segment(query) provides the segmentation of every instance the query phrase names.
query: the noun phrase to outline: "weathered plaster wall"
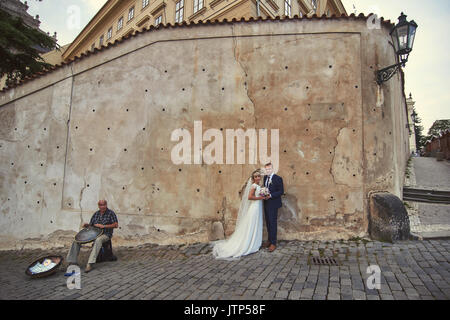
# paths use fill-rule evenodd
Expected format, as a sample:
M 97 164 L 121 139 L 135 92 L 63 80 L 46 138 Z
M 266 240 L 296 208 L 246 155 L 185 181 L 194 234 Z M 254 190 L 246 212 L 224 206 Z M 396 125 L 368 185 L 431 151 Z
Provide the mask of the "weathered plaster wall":
M 76 231 L 96 211 L 98 198 L 106 198 L 110 207 L 118 214 L 120 228 L 115 233 L 117 241 L 175 243 L 210 240 L 213 222 L 221 221 L 227 235 L 233 232 L 240 200 L 239 191 L 251 172 L 263 164 L 174 165 L 171 159 L 171 150 L 177 143 L 170 140 L 173 129 L 184 128 L 194 135 L 194 121 L 202 121 L 203 132 L 211 128 L 222 129 L 225 146 L 225 129 L 279 129 L 279 175 L 283 176 L 286 194 L 279 215 L 279 239 L 336 239 L 367 235 L 368 192 L 382 189 L 401 197 L 404 168 L 409 152 L 405 105 L 401 79 L 398 75 L 379 88 L 375 81 L 374 70 L 396 62 L 387 28 L 367 30 L 365 20 L 349 19 L 334 20 L 297 20 L 242 22 L 190 27 L 165 28 L 141 34 L 121 44 L 84 58 L 0 95 L 0 240 L 5 241 L 48 235 L 58 230 Z

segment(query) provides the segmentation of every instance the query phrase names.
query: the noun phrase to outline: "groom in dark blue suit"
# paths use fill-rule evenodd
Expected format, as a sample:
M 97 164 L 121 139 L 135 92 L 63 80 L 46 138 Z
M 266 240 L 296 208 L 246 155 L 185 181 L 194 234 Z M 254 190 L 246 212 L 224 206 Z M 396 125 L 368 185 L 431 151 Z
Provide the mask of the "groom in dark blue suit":
M 283 181 L 281 177 L 273 173 L 273 167 L 271 163 L 267 163 L 265 167 L 266 174 L 264 178 L 264 187 L 268 188 L 270 193 L 270 197 L 266 200 L 264 200 L 264 207 L 265 217 L 268 235 L 268 242 L 266 245 L 271 253 L 276 249 L 277 237 L 277 225 L 278 209 L 282 206 L 281 197 L 284 194 Z

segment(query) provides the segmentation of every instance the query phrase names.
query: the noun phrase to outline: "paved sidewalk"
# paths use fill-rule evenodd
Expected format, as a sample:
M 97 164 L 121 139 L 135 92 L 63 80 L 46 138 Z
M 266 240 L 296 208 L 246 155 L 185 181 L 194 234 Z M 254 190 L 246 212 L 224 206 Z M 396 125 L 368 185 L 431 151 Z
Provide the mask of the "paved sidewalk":
M 411 231 L 416 234 L 425 239 L 438 238 L 450 238 L 450 205 L 444 204 L 436 204 L 406 201 L 408 211 L 410 218 Z M 407 185 L 411 187 L 421 189 L 444 190 L 450 191 L 450 161 L 437 161 L 436 158 L 426 157 L 412 157 L 412 163 L 410 169 L 410 179 L 407 179 Z
M 413 241 L 400 242 L 395 244 L 360 240 L 325 242 L 280 241 L 278 249 L 273 254 L 263 249 L 258 252 L 235 261 L 214 260 L 209 244 L 197 244 L 186 246 L 164 246 L 148 245 L 132 248 L 123 247 L 114 249 L 119 261 L 97 264 L 89 274 L 84 273 L 84 265 L 88 258 L 88 249 L 82 249 L 79 260 L 82 264 L 81 289 L 68 290 L 63 269 L 48 278 L 32 279 L 25 275 L 25 268 L 34 260 L 47 253 L 66 255 L 68 248 L 43 251 L 39 250 L 7 251 L 0 252 L 0 299 L 105 299 L 202 300 L 213 299 L 238 300 L 242 299 L 257 300 L 325 300 L 376 300 L 433 299 L 446 300 L 450 298 L 450 244 L 449 240 Z M 381 290 L 368 290 L 367 285 L 368 265 L 378 265 L 381 269 Z M 311 257 L 330 256 L 338 260 L 339 266 L 312 265 Z
M 437 161 L 436 158 L 428 157 L 412 157 L 412 161 L 415 173 L 416 187 L 420 189 L 421 188 L 428 189 L 445 190 L 450 191 L 450 161 Z

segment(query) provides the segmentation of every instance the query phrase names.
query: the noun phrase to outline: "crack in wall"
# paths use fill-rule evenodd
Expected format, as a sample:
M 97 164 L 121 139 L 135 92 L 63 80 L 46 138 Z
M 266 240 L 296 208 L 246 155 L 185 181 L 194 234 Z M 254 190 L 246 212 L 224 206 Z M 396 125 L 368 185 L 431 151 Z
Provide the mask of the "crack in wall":
M 237 38 L 235 34 L 234 25 L 231 26 L 232 33 L 233 47 L 233 51 L 235 60 L 241 68 L 244 73 L 246 78 L 248 77 L 248 73 L 246 69 L 242 63 L 238 58 L 237 47 Z M 254 123 L 254 127 L 256 128 L 257 118 L 256 111 L 255 113 L 256 105 L 255 103 L 249 94 L 249 89 L 248 91 L 249 83 L 246 83 L 245 85 L 244 83 L 246 95 L 252 104 L 253 108 Z
M 221 211 L 222 215 L 221 220 L 224 232 L 225 234 L 226 226 L 225 218 L 226 206 L 226 197 L 223 197 L 222 204 L 222 209 Z
M 83 213 L 82 204 L 81 206 L 84 190 L 86 189 L 87 185 L 86 179 L 83 177 L 84 182 L 84 186 L 83 187 L 80 191 L 79 203 L 80 211 L 80 228 L 83 224 L 83 219 L 82 215 Z
M 65 184 L 66 178 L 67 160 L 69 151 L 70 133 L 70 125 L 72 113 L 72 105 L 74 89 L 74 80 L 75 82 L 74 76 L 73 65 L 71 65 L 70 68 L 71 72 L 71 76 L 65 79 L 71 78 L 71 85 L 69 103 L 69 110 L 68 110 L 66 126 L 67 126 L 65 152 L 64 161 L 62 186 L 61 195 L 61 208 L 64 208 L 64 204 Z
M 340 183 L 337 182 L 334 176 L 333 171 L 333 165 L 335 160 L 336 154 L 336 148 L 337 148 L 339 143 L 338 138 L 341 133 L 342 130 L 346 128 L 343 127 L 341 128 L 340 128 L 337 135 L 336 136 L 336 144 L 334 147 L 333 152 L 333 156 L 330 167 L 329 172 L 332 178 L 333 182 L 335 185 L 339 185 L 348 186 L 348 185 Z

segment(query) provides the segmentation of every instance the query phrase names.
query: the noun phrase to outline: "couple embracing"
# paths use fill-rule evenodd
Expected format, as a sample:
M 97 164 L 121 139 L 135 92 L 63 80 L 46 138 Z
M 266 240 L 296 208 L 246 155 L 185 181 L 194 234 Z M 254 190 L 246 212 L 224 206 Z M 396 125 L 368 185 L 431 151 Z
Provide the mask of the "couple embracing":
M 265 164 L 265 174 L 262 180 L 262 173 L 259 169 L 253 172 L 246 185 L 242 198 L 239 210 L 234 233 L 226 240 L 215 241 L 212 253 L 217 259 L 238 258 L 258 251 L 262 244 L 263 222 L 263 212 L 265 217 L 268 236 L 268 241 L 264 245 L 271 253 L 276 249 L 277 237 L 277 223 L 278 209 L 282 206 L 281 197 L 284 194 L 283 181 L 281 177 L 273 173 L 273 167 L 271 163 Z

